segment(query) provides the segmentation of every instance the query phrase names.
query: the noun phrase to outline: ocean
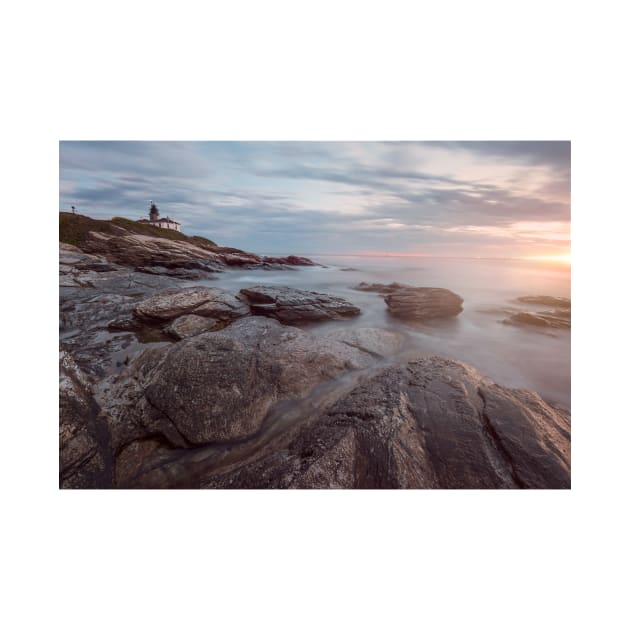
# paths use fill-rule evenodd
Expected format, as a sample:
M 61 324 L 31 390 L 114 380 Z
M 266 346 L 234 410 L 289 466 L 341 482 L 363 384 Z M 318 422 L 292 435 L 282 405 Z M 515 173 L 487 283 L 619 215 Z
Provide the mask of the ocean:
M 571 347 L 570 330 L 514 326 L 502 322 L 507 316 L 502 309 L 543 310 L 550 308 L 519 304 L 516 300 L 519 296 L 534 295 L 570 297 L 571 272 L 569 266 L 536 261 L 473 259 L 450 259 L 418 257 L 312 256 L 322 267 L 298 267 L 287 271 L 230 270 L 217 276 L 216 280 L 194 284 L 208 284 L 236 292 L 242 288 L 258 285 L 281 285 L 344 297 L 361 309 L 361 316 L 346 320 L 305 325 L 314 335 L 326 335 L 332 330 L 345 327 L 377 327 L 400 332 L 405 336 L 405 356 L 435 354 L 468 363 L 499 384 L 510 387 L 533 389 L 549 402 L 570 410 L 570 361 Z M 382 295 L 352 289 L 361 282 L 376 283 L 398 282 L 417 286 L 440 287 L 452 290 L 464 299 L 463 312 L 452 319 L 413 324 L 389 316 Z

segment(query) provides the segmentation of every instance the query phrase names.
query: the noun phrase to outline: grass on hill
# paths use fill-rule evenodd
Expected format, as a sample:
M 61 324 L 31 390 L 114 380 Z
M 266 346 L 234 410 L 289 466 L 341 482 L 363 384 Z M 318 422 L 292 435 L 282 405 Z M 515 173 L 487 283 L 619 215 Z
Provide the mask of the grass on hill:
M 121 217 L 115 217 L 111 220 L 97 220 L 83 215 L 66 212 L 59 212 L 59 241 L 80 247 L 87 240 L 89 232 L 93 231 L 108 234 L 115 234 L 121 228 L 130 232 L 154 237 L 165 238 L 171 240 L 185 241 L 202 248 L 214 251 L 220 248 L 210 239 L 197 236 L 189 237 L 177 231 L 149 225 Z

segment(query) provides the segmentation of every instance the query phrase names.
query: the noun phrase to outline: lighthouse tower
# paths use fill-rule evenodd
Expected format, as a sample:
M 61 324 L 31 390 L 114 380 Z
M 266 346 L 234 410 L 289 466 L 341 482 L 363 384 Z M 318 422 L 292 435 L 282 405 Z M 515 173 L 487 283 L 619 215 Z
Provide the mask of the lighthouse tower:
M 150 202 L 149 221 L 145 218 L 137 220 L 138 222 L 150 225 L 156 227 L 178 231 L 181 231 L 180 224 L 172 218 L 168 217 L 160 218 L 160 214 L 156 204 L 152 201 Z
M 150 221 L 158 221 L 159 217 L 159 212 L 157 206 L 151 201 L 149 216 L 150 216 Z

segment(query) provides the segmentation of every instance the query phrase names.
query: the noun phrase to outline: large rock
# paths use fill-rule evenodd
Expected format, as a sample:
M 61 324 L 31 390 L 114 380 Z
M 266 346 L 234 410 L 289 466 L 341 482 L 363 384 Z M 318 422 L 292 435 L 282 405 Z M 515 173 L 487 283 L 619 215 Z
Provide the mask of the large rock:
M 384 297 L 390 314 L 398 318 L 414 320 L 426 320 L 452 317 L 457 315 L 463 310 L 462 306 L 463 300 L 460 296 L 447 289 L 424 287 L 398 289 L 391 292 Z
M 360 314 L 360 309 L 342 298 L 314 292 L 306 291 L 280 286 L 256 286 L 251 288 L 241 289 L 240 293 L 246 297 L 254 314 L 274 318 L 284 323 L 293 324 L 311 321 L 334 320 L 352 317 Z
M 151 322 L 160 321 L 168 321 L 189 314 L 212 318 L 219 321 L 229 321 L 249 314 L 249 307 L 240 298 L 220 289 L 212 287 L 192 287 L 186 289 L 165 291 L 152 296 L 136 305 L 134 309 L 134 315 L 140 319 Z
M 413 361 L 405 366 L 389 368 L 357 386 L 328 410 L 309 422 L 299 424 L 240 461 L 230 463 L 199 477 L 201 487 L 254 488 L 570 488 L 570 421 L 568 413 L 547 404 L 536 394 L 530 391 L 506 389 L 482 377 L 473 369 L 463 364 L 438 357 L 429 357 Z
M 116 386 L 108 396 L 116 449 L 138 440 L 159 435 L 174 447 L 183 448 L 250 437 L 258 432 L 271 406 L 277 401 L 299 398 L 316 385 L 349 370 L 370 366 L 382 354 L 395 352 L 400 345 L 399 335 L 383 331 L 380 339 L 378 332 L 351 334 L 347 344 L 340 333 L 336 338 L 318 338 L 300 329 L 284 326 L 268 318 L 248 317 L 237 321 L 220 331 L 201 334 L 168 347 L 148 350 L 132 364 L 127 372 L 119 377 Z
M 108 488 L 112 486 L 112 464 L 111 441 L 107 423 L 100 415 L 100 410 L 92 394 L 89 380 L 81 371 L 71 356 L 65 352 L 61 352 L 59 368 L 59 407 L 60 411 L 59 428 L 60 455 L 59 460 L 59 488 Z

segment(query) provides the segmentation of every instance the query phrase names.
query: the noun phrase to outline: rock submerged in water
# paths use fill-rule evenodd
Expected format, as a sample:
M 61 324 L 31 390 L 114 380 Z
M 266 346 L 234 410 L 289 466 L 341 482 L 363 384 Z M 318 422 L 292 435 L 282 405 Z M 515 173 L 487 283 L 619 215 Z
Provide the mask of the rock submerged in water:
M 473 369 L 461 363 L 437 357 L 429 357 L 410 362 L 406 366 L 388 368 L 359 385 L 313 421 L 296 427 L 241 462 L 231 464 L 204 476 L 200 481 L 201 487 L 242 488 L 570 488 L 570 422 L 568 413 L 547 404 L 534 392 L 503 388 L 482 377 Z
M 571 326 L 570 317 L 556 315 L 551 312 L 519 312 L 502 321 L 503 323 L 515 325 L 542 327 L 561 329 L 569 329 Z
M 535 306 L 548 306 L 555 307 L 551 310 L 537 311 L 520 311 L 512 314 L 502 323 L 520 326 L 543 328 L 568 329 L 571 327 L 571 302 L 570 298 L 547 296 L 539 295 L 537 296 L 524 296 L 517 298 L 518 302 Z
M 294 324 L 311 321 L 336 320 L 355 316 L 360 314 L 360 309 L 343 298 L 281 286 L 256 286 L 251 288 L 241 289 L 240 293 L 247 299 L 253 314 L 274 318 L 285 324 Z
M 571 309 L 571 299 L 569 298 L 539 295 L 537 296 L 523 296 L 516 299 L 522 303 L 556 307 L 567 309 Z
M 390 314 L 401 319 L 415 320 L 420 321 L 434 319 L 454 317 L 463 311 L 463 298 L 449 290 L 441 288 L 423 287 L 406 288 L 392 290 L 384 298 Z

